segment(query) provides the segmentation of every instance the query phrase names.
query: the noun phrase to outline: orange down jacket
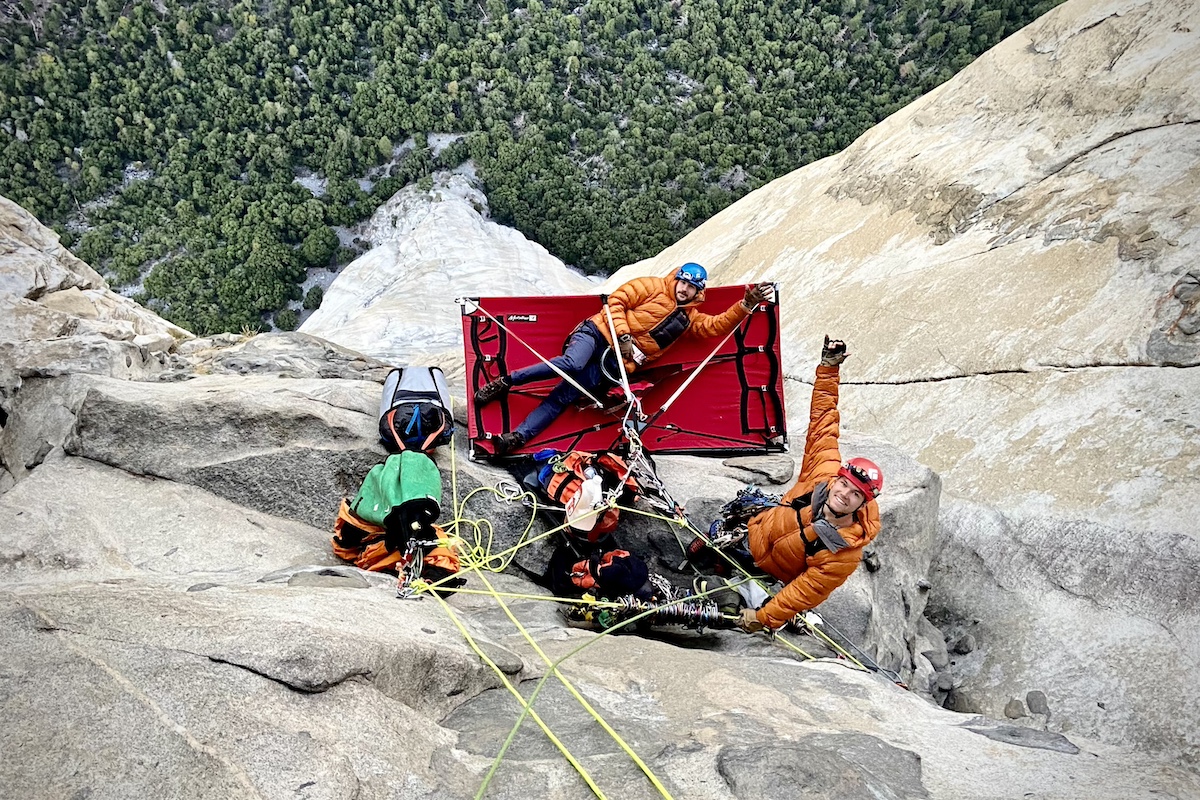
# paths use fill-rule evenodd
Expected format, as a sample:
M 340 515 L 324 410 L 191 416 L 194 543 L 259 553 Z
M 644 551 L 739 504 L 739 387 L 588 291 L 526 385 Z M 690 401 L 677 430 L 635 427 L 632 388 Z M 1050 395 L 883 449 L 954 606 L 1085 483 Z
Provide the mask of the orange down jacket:
M 701 314 L 697 309 L 704 301 L 705 293 L 701 290 L 692 301 L 682 306 L 678 305 L 674 293 L 675 280 L 673 274 L 669 277 L 642 277 L 626 282 L 609 295 L 607 304 L 618 336 L 630 334 L 638 348 L 646 354 L 646 365 L 656 359 L 681 337 L 708 338 L 722 336 L 730 332 L 749 313 L 739 301 L 720 315 Z M 590 318 L 609 343 L 613 345 L 607 316 L 603 310 Z M 631 373 L 639 366 L 630 360 L 625 360 L 626 373 Z M 683 330 L 670 339 L 670 331 L 682 326 Z
M 758 622 L 776 630 L 797 614 L 819 605 L 856 569 L 862 558 L 863 548 L 875 538 L 881 527 L 877 501 L 870 499 L 854 514 L 852 524 L 837 531 L 849 545 L 835 553 L 825 548 L 807 557 L 805 545 L 818 537 L 812 528 L 812 506 L 802 509 L 799 515 L 788 503 L 812 491 L 820 483 L 833 481 L 843 463 L 838 447 L 840 416 L 837 408 L 839 380 L 838 367 L 817 366 L 809 424 L 801 470 L 796 483 L 782 498 L 783 506 L 768 509 L 750 520 L 748 527 L 749 547 L 756 565 L 787 585 L 757 612 Z
M 402 566 L 403 553 L 388 550 L 384 542 L 385 529 L 360 518 L 351 511 L 348 502 L 343 497 L 335 522 L 332 543 L 334 554 L 338 557 L 368 571 L 396 573 Z M 458 553 L 456 547 L 439 545 L 425 555 L 423 561 L 425 565 L 438 567 L 450 572 L 458 572 L 460 568 Z M 435 524 L 439 539 L 444 538 L 444 531 Z

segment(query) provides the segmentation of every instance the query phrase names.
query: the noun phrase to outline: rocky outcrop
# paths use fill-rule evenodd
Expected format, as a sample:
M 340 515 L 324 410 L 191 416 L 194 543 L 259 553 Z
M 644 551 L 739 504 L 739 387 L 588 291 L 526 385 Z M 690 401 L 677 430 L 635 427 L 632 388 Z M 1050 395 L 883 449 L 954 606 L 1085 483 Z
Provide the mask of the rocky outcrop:
M 133 382 L 85 375 L 29 382 L 19 395 L 11 423 L 0 435 L 0 455 L 15 478 L 22 479 L 41 463 L 65 456 L 114 468 L 128 474 L 194 486 L 248 509 L 322 528 L 329 525 L 340 498 L 354 493 L 368 470 L 386 455 L 378 445 L 375 413 L 380 386 L 370 381 L 280 379 L 276 377 L 205 376 L 179 382 Z M 893 489 L 880 505 L 890 536 L 873 548 L 866 568 L 820 610 L 837 633 L 867 650 L 868 656 L 927 696 L 938 696 L 937 673 L 947 667 L 941 640 L 916 646 L 923 624 L 925 581 L 932 560 L 939 489 L 937 477 L 881 442 L 847 438 L 846 453 L 868 455 L 887 468 Z M 700 457 L 662 459 L 660 470 L 675 500 L 687 506 L 696 523 L 707 527 L 720 505 L 745 484 L 742 471 Z M 620 541 L 682 586 L 690 586 L 691 570 L 681 572 L 682 553 L 677 531 L 660 519 L 626 514 Z M 530 533 L 529 513 L 524 507 L 499 505 L 485 492 L 463 508 L 464 517 L 486 520 L 493 530 L 493 550 L 500 553 L 545 529 L 539 520 Z M 445 452 L 436 457 L 444 475 L 446 504 L 510 477 L 506 472 L 470 461 L 464 449 L 455 459 Z M 519 550 L 515 561 L 526 575 L 541 575 L 549 558 L 551 543 L 546 541 Z M 781 492 L 794 479 L 794 466 L 788 458 L 787 477 L 767 486 Z M 932 660 L 921 652 L 942 648 Z M 28 492 L 31 478 L 17 485 Z
M 1140 600 L 1136 611 L 1114 604 L 1106 620 L 1124 622 L 1090 629 L 1084 664 L 1078 649 L 1044 646 L 1044 638 L 1076 643 L 1075 622 L 1050 610 L 1075 603 L 1069 587 L 1010 585 L 1009 591 L 1046 593 L 1014 606 L 989 602 L 1011 565 L 956 513 L 942 522 L 941 558 L 929 601 L 962 626 L 984 617 L 994 638 L 976 633 L 979 665 L 957 676 L 957 688 L 993 713 L 1029 689 L 1046 692 L 1052 708 L 1080 708 L 1080 717 L 1055 713 L 1048 724 L 1159 748 L 1166 729 L 1179 757 L 1199 758 L 1197 716 L 1178 717 L 1179 696 L 1166 692 L 1128 709 L 1141 727 L 1083 709 L 1095 693 L 1075 677 L 1077 667 L 1131 697 L 1146 685 L 1197 684 L 1195 597 L 1145 567 L 1148 553 L 1167 552 L 1188 568 L 1195 563 L 1196 476 L 1200 470 L 1200 350 L 1195 263 L 1200 244 L 1196 202 L 1200 169 L 1200 49 L 1195 46 L 1197 3 L 1142 0 L 1073 0 L 1011 37 L 945 84 L 866 133 L 847 150 L 771 183 L 721 213 L 664 253 L 615 276 L 610 284 L 692 259 L 706 264 L 720 284 L 772 278 L 781 284 L 789 405 L 800 408 L 807 400 L 807 378 L 825 332 L 846 337 L 854 354 L 844 370 L 843 417 L 853 429 L 881 436 L 941 474 L 947 494 L 995 507 L 1007 522 L 993 531 L 1040 532 L 1039 558 L 1097 564 L 1083 548 L 1091 541 L 1106 541 L 1104 573 L 1123 575 L 1122 588 Z M 1164 650 L 1131 663 L 1123 625 L 1160 627 Z M 1030 658 L 1010 658 L 1017 641 Z M 1032 622 L 1023 613 L 1049 614 Z
M 1134 741 L 1155 752 L 1188 754 L 1200 744 L 1195 721 L 1200 718 L 1200 700 L 1194 688 L 1200 643 L 1193 633 L 1200 622 L 1200 592 L 1194 579 L 1200 566 L 1200 548 L 1194 540 L 1178 534 L 1143 543 L 1137 559 L 1130 559 L 1127 532 L 1083 520 L 1016 518 L 986 506 L 953 499 L 943 502 L 941 518 L 943 548 L 938 552 L 930 580 L 935 587 L 934 617 L 950 635 L 955 686 L 951 707 L 1065 731 L 1105 731 L 1113 740 Z M 968 636 L 968 646 L 952 646 Z
M 38 222 L 29 212 L 10 200 L 0 196 L 0 253 L 5 265 L 0 283 L 0 294 L 17 296 L 35 300 L 46 294 L 72 288 L 84 289 L 107 288 L 101 276 L 61 245 L 58 235 Z
M 56 576 L 119 581 L 148 580 L 157 576 L 182 577 L 196 585 L 209 581 L 253 583 L 268 572 L 299 564 L 337 564 L 322 530 L 246 508 L 184 483 L 134 474 L 90 460 L 59 456 L 44 463 L 0 498 L 0 523 L 6 533 L 0 543 L 0 564 L 10 577 L 32 582 Z
M 178 342 L 191 338 L 191 334 L 110 290 L 101 276 L 62 246 L 57 235 L 9 200 L 0 196 L 0 346 L 0 411 L 8 412 L 11 399 L 25 378 L 82 372 L 134 379 L 159 373 L 171 367 L 170 353 Z
M 487 216 L 487 201 L 481 191 L 464 175 L 439 173 L 433 189 L 405 188 L 378 209 L 363 233 L 373 248 L 344 269 L 325 293 L 319 309 L 302 324 L 302 331 L 396 364 L 420 363 L 441 366 L 451 377 L 461 373 L 462 331 L 461 312 L 455 301 L 459 297 L 587 294 L 595 291 L 592 283 L 515 230 L 493 223 Z
M 382 384 L 391 368 L 388 364 L 318 337 L 296 332 L 274 332 L 249 336 L 226 334 L 191 340 L 180 345 L 176 350 L 185 362 L 166 379 L 186 379 L 194 375 L 267 375 L 284 378 L 337 378 L 372 381 Z
M 0 784 L 22 797 L 188 794 L 197 797 L 465 797 L 475 795 L 520 710 L 509 690 L 537 699 L 536 712 L 611 797 L 661 796 L 623 750 L 556 680 L 537 688 L 550 659 L 675 797 L 1188 797 L 1200 795 L 1200 778 L 1187 768 L 1196 746 L 1194 539 L 1181 525 L 1186 494 L 1156 495 L 1170 480 L 1191 481 L 1189 384 L 1166 385 L 1165 373 L 1190 380 L 1195 282 L 1180 266 L 1194 233 L 1166 208 L 1189 188 L 1168 169 L 1195 149 L 1162 145 L 1182 129 L 1190 100 L 1157 69 L 1159 49 L 1177 46 L 1186 12 L 1133 1 L 1069 4 L 843 154 L 750 196 L 697 235 L 642 270 L 699 257 L 726 283 L 773 271 L 785 284 L 785 312 L 803 296 L 807 319 L 787 318 L 791 403 L 804 408 L 806 377 L 823 329 L 855 331 L 842 400 L 850 426 L 886 435 L 947 471 L 952 500 L 942 504 L 939 476 L 878 438 L 847 434 L 846 453 L 873 457 L 887 470 L 884 529 L 861 568 L 819 612 L 916 691 L 829 660 L 808 661 L 766 637 L 660 628 L 643 636 L 602 636 L 568 627 L 527 576 L 543 566 L 546 549 L 530 544 L 489 584 L 518 597 L 397 600 L 390 579 L 334 563 L 326 544 L 335 505 L 381 457 L 374 420 L 384 363 L 302 333 L 193 340 L 101 306 L 104 291 L 44 233 L 5 234 L 49 259 L 5 279 L 8 384 L 0 401 L 0 713 Z M 478 490 L 515 477 L 447 447 L 435 459 L 444 474 L 445 517 L 469 543 L 498 553 L 546 529 L 527 509 Z M 779 491 L 791 482 L 796 462 L 661 458 L 658 472 L 699 525 L 749 479 Z M 590 792 L 542 732 L 527 723 L 513 738 L 488 797 L 583 797 Z M 390 313 L 412 327 L 361 332 L 393 343 L 383 358 L 435 361 L 458 346 L 422 331 L 447 321 L 425 314 L 428 297 L 410 294 Z M 678 582 L 679 540 L 662 520 L 626 515 L 622 540 Z M 408 278 L 440 295 L 434 256 Z M 817 657 L 832 654 L 814 638 L 788 632 L 781 637 Z M 1109 97 L 1126 103 L 1116 121 L 1099 119 Z M 396 253 L 422 240 L 415 227 L 397 236 Z M 494 274 L 483 275 L 474 293 L 501 294 Z M 1043 120 L 1070 100 L 1080 119 Z M 953 714 L 919 698 L 919 693 L 973 714 Z M 520 294 L 570 288 L 514 286 Z
M 366 472 L 384 456 L 377 444 L 376 413 L 379 388 L 374 382 L 205 376 L 185 382 L 157 383 L 124 381 L 94 376 L 73 376 L 21 391 L 12 420 L 0 436 L 0 450 L 15 477 L 60 446 L 67 453 L 133 473 L 194 485 L 249 508 L 323 527 L 331 520 L 341 496 L 354 493 Z
M 561 671 L 675 797 L 793 797 L 802 792 L 923 798 L 978 796 L 1015 768 L 1030 787 L 1057 786 L 1061 774 L 1094 797 L 1124 797 L 1134 785 L 1176 795 L 1200 790 L 1196 777 L 1132 754 L 938 709 L 872 674 L 801 657 L 764 637 L 658 628 L 641 637 L 602 636 L 565 626 L 554 604 L 534 600 L 545 591 L 517 575 L 540 572 L 547 551 L 532 545 L 518 551 L 516 574 L 492 574 L 490 585 L 523 598 L 508 605 L 523 634 L 490 596 L 458 595 L 447 602 L 397 600 L 390 579 L 337 564 L 328 549 L 329 523 L 336 504 L 384 454 L 377 444 L 375 412 L 384 365 L 309 335 L 265 335 L 186 341 L 154 380 L 133 381 L 79 371 L 24 379 L 0 433 L 0 457 L 9 479 L 0 496 L 0 629 L 3 633 L 0 747 L 20 755 L 0 764 L 0 780 L 23 797 L 160 793 L 183 784 L 193 797 L 388 797 L 401 782 L 408 797 L 473 797 L 519 712 L 503 682 L 530 698 L 550 659 L 567 656 Z M 877 440 L 847 437 L 846 449 L 884 464 L 892 489 L 881 505 L 890 536 L 877 542 L 864 568 L 820 610 L 837 636 L 850 635 L 875 660 L 934 698 L 949 658 L 924 621 L 924 578 L 931 565 L 939 484 L 935 474 Z M 444 477 L 444 508 L 467 540 L 498 553 L 547 529 L 528 509 L 481 490 L 512 478 L 508 471 L 470 461 L 462 438 L 435 456 Z M 538 714 L 614 797 L 658 797 L 645 775 L 560 685 L 551 682 L 535 703 Z M 763 460 L 660 459 L 660 472 L 676 499 L 702 523 L 749 478 L 776 491 L 793 481 L 796 462 L 779 456 Z M 589 789 L 540 732 L 522 729 L 492 781 L 489 797 L 586 797 Z M 622 530 L 623 541 L 681 584 L 679 542 L 664 521 L 629 514 Z M 816 639 L 786 632 L 783 636 L 812 657 L 833 655 Z
M 1200 791 L 1197 776 L 1125 750 L 941 710 L 880 678 L 828 662 L 805 662 L 763 638 L 724 633 L 608 637 L 564 626 L 553 604 L 534 600 L 543 591 L 509 574 L 488 577 L 495 589 L 523 596 L 502 601 L 540 648 L 537 652 L 490 596 L 458 595 L 444 606 L 434 599 L 399 601 L 389 579 L 331 565 L 325 530 L 263 513 L 178 481 L 138 475 L 90 459 L 55 453 L 0 498 L 0 629 L 3 633 L 0 747 L 19 756 L 0 763 L 0 779 L 21 796 L 156 794 L 186 784 L 188 797 L 391 797 L 469 797 L 475 794 L 520 711 L 502 680 L 530 698 L 551 659 L 564 658 L 560 671 L 673 796 L 702 798 L 823 797 L 833 792 L 851 797 L 943 798 L 1047 795 L 1123 798 L 1147 792 L 1182 798 Z M 661 796 L 623 750 L 553 678 L 539 692 L 534 709 L 607 794 L 632 798 Z M 585 797 L 591 792 L 544 735 L 528 723 L 516 736 L 491 784 L 491 797 Z M 462 480 L 487 474 L 458 454 Z M 695 474 L 695 460 L 680 460 L 674 468 Z M 899 558 L 894 548 L 879 552 L 882 563 Z

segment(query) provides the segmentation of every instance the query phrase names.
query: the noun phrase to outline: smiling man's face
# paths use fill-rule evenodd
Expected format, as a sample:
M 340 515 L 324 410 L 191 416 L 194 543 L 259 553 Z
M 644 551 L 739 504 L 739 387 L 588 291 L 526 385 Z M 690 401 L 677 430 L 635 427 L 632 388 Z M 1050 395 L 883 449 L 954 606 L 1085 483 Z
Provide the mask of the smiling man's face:
M 693 285 L 682 280 L 677 279 L 675 282 L 675 298 L 679 304 L 684 304 L 689 302 L 695 298 L 698 293 L 698 289 Z
M 863 493 L 848 480 L 838 475 L 832 483 L 826 505 L 834 516 L 841 517 L 854 513 L 862 506 L 866 499 Z

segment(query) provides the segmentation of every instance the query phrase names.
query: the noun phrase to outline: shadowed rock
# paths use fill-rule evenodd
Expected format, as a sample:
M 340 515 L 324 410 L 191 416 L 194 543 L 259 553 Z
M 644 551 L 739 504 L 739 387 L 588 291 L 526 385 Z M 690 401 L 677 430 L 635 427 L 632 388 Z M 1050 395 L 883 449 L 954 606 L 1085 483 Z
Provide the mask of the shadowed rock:
M 978 718 L 962 724 L 964 728 L 993 740 L 1022 747 L 1045 749 L 1075 755 L 1081 750 L 1061 734 L 1004 724 Z
M 737 745 L 723 747 L 718 760 L 718 769 L 736 798 L 771 800 L 815 800 L 834 797 L 850 800 L 921 800 L 930 797 L 921 781 L 921 759 L 917 754 L 894 747 L 874 737 L 858 734 L 811 735 L 795 743 L 773 742 L 755 746 Z

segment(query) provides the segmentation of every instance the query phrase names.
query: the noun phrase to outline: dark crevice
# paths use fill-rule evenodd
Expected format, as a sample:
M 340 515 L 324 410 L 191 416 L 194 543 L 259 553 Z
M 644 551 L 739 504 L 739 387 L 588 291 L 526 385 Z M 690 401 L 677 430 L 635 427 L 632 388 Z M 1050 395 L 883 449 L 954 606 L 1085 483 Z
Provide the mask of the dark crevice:
M 276 676 L 253 667 L 213 655 L 204 655 L 207 659 L 215 663 L 228 665 L 251 673 L 302 694 L 316 694 L 324 692 L 349 680 L 357 678 L 369 679 L 372 673 L 369 669 L 362 668 L 350 671 L 343 675 L 332 680 L 314 683 L 306 681 L 296 682 Z
M 995 244 L 989 244 L 987 248 L 961 256 L 946 260 L 941 263 L 952 264 L 961 261 L 977 258 L 982 255 L 988 254 L 1002 248 L 1022 243 L 1039 235 L 1038 231 L 1032 231 L 1017 238 L 1012 239 Z M 972 218 L 972 225 L 979 220 Z M 1000 237 L 993 237 L 993 241 Z
M 1014 196 L 1031 189 L 1050 179 L 1077 161 L 1117 140 L 1144 132 L 1181 125 L 1192 125 L 1200 123 L 1200 120 L 1186 120 L 1136 128 L 1113 134 L 1098 142 L 1064 159 L 1050 168 L 1049 172 L 1031 183 L 1025 184 L 1012 191 L 981 204 L 970 216 L 965 227 L 959 228 L 959 232 L 977 223 L 990 209 Z
M 1128 38 L 1114 57 L 1110 59 L 1106 69 L 1110 72 L 1113 70 L 1116 64 L 1128 51 L 1140 37 L 1142 28 L 1138 28 L 1134 33 L 1134 35 Z
M 252 667 L 218 656 L 196 652 L 182 648 L 170 647 L 155 643 L 149 643 L 132 639 L 108 636 L 86 631 L 77 630 L 54 621 L 38 608 L 26 606 L 33 614 L 32 627 L 39 631 L 64 634 L 120 644 L 148 647 L 175 652 L 206 659 L 214 663 L 227 665 L 241 669 L 302 694 L 319 694 L 350 680 L 359 679 L 370 680 L 372 674 L 371 670 L 364 668 L 353 669 L 335 679 L 316 683 L 304 681 L 291 681 Z
M 868 381 L 840 380 L 841 385 L 871 386 L 875 385 L 892 386 L 941 382 L 991 376 L 1019 374 L 1035 374 L 1045 372 L 1066 372 L 1096 369 L 1149 368 L 1166 369 L 1195 369 L 1199 364 L 1178 364 L 1119 363 L 1115 362 L 1080 365 L 1042 365 L 1035 369 L 1014 368 L 1010 369 L 986 370 L 947 376 L 933 376 L 898 380 Z M 785 379 L 810 385 L 814 382 L 811 378 L 804 378 L 785 372 Z
M 1200 120 L 1185 120 L 1137 128 L 1113 134 L 1107 137 L 1094 145 L 1088 147 L 1063 161 L 1058 165 L 1054 167 L 1043 177 L 1030 186 L 1035 186 L 1055 175 L 1073 163 L 1089 155 L 1093 152 L 1113 142 L 1126 137 L 1149 131 L 1172 127 L 1179 125 L 1192 125 L 1200 123 Z
M 1090 30 L 1100 26 L 1111 20 L 1120 18 L 1121 14 L 1114 12 L 1080 29 L 1075 35 L 1077 36 Z
M 275 393 L 282 393 L 303 401 L 304 400 L 323 404 L 335 409 L 365 416 L 373 416 L 372 412 L 366 412 L 335 403 L 321 397 L 317 397 L 289 388 L 283 387 L 275 390 Z M 315 414 L 311 418 L 318 419 Z
M 65 442 L 63 447 L 65 454 L 73 458 L 99 464 L 121 472 L 132 477 L 145 480 L 160 480 L 184 483 L 184 481 L 169 477 L 153 472 L 140 472 L 128 466 L 91 455 L 83 455 L 81 451 L 67 448 Z

